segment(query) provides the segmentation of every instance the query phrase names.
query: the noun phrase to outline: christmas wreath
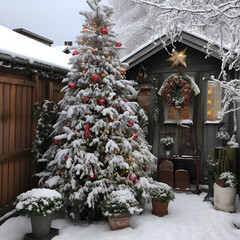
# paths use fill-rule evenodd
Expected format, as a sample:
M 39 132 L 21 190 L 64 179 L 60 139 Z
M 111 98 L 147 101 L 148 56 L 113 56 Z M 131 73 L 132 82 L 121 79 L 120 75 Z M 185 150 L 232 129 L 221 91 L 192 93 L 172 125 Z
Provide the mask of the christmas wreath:
M 197 94 L 194 88 L 193 83 L 189 77 L 185 75 L 181 74 L 179 75 L 173 74 L 165 80 L 159 92 L 159 94 L 163 97 L 165 101 L 170 107 L 179 108 L 184 108 L 188 106 L 193 101 L 193 97 Z

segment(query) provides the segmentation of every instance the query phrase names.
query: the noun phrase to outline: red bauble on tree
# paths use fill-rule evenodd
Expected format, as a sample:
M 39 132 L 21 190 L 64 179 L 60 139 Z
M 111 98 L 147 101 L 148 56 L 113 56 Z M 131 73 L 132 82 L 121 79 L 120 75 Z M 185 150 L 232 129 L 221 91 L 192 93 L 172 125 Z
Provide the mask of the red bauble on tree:
M 116 43 L 116 47 L 121 47 L 122 45 L 122 43 L 120 41 Z
M 59 140 L 55 138 L 53 140 L 53 144 L 55 145 L 59 145 L 60 144 L 60 140 Z
M 102 28 L 101 31 L 102 34 L 108 34 L 108 29 L 106 28 Z
M 74 55 L 78 55 L 78 51 L 73 51 L 72 53 L 73 57 Z
M 105 99 L 101 98 L 100 98 L 98 102 L 99 105 L 101 105 L 105 104 Z
M 75 87 L 75 83 L 71 82 L 67 84 L 69 85 L 67 86 L 71 89 L 74 89 Z
M 99 77 L 95 74 L 93 75 L 92 76 L 92 80 L 93 82 L 97 82 L 99 79 Z
M 82 102 L 87 102 L 91 99 L 87 96 L 86 96 L 85 97 L 84 96 L 82 100 L 84 101 Z
M 133 137 L 132 137 L 135 141 L 138 137 L 138 135 L 136 133 L 133 133 Z
M 134 173 L 130 175 L 129 179 L 133 181 L 134 183 L 137 179 L 137 177 Z
M 134 123 L 132 120 L 130 121 L 128 121 L 128 127 L 132 127 Z
M 88 137 L 89 137 L 89 124 L 87 122 L 85 129 L 85 136 Z

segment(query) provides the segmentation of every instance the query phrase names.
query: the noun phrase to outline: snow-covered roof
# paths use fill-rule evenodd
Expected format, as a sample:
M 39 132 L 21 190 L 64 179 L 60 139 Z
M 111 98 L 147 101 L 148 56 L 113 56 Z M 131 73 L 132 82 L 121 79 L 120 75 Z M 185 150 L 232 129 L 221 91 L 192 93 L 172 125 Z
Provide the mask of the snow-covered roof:
M 157 36 L 153 38 L 132 52 L 126 56 L 121 59 L 121 62 L 124 62 L 128 64 L 128 69 L 132 68 L 133 67 L 151 56 L 161 50 L 166 46 L 170 45 L 171 43 L 170 39 L 168 39 L 166 35 L 161 36 L 161 37 Z M 180 42 L 193 48 L 197 50 L 205 53 L 204 48 L 209 40 L 205 37 L 199 34 L 193 33 L 194 32 L 183 31 L 181 34 L 181 39 L 179 39 Z M 221 58 L 217 55 L 213 53 L 212 56 L 219 59 Z
M 40 67 L 47 67 L 56 68 L 64 70 L 69 70 L 71 65 L 68 65 L 70 56 L 58 50 L 43 44 L 35 40 L 29 38 L 0 25 L 0 59 L 6 60 L 20 61 L 27 62 L 30 64 L 38 65 Z

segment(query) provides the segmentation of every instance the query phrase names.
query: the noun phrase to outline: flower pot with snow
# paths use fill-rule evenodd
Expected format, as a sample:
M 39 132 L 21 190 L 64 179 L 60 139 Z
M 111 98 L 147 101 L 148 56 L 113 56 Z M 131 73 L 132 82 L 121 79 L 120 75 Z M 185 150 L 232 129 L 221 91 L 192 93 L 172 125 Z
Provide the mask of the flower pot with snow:
M 21 194 L 17 197 L 16 204 L 16 210 L 22 215 L 28 215 L 31 219 L 32 229 L 32 233 L 34 238 L 43 238 L 47 237 L 50 233 L 51 229 L 52 216 L 53 212 L 59 210 L 62 206 L 62 199 L 61 194 L 54 190 L 47 189 L 43 188 L 36 188 Z
M 152 213 L 155 215 L 159 216 L 163 216 L 168 214 L 168 206 L 170 201 L 174 199 L 174 194 L 172 188 L 168 185 L 164 183 L 159 182 L 155 182 L 154 186 L 153 184 L 150 190 L 150 194 L 152 199 L 152 209 L 153 207 Z
M 135 198 L 133 193 L 128 189 L 124 189 L 122 190 L 112 191 L 106 198 L 103 202 L 101 207 L 102 213 L 105 217 L 108 217 L 109 222 L 111 230 L 117 230 L 129 227 L 130 221 L 130 217 L 131 215 L 140 214 L 143 210 L 140 208 L 138 208 L 138 202 Z
M 164 152 L 164 156 L 167 157 L 171 157 L 172 155 L 172 150 L 174 146 L 174 142 L 173 138 L 172 138 L 168 136 L 169 137 L 163 138 L 160 139 L 160 144 L 162 147 Z
M 236 178 L 233 173 L 229 172 L 225 172 L 221 174 L 220 175 L 218 179 L 216 184 L 215 182 L 214 185 L 214 207 L 216 210 L 220 210 L 228 212 L 235 212 L 235 208 L 236 190 Z

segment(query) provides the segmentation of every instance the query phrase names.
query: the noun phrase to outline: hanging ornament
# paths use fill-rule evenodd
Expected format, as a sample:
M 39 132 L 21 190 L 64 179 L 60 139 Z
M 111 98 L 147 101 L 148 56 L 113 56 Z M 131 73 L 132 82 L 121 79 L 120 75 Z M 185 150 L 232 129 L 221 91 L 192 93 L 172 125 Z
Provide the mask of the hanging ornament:
M 83 30 L 89 29 L 87 27 L 83 27 Z
M 101 33 L 107 35 L 108 33 L 108 29 L 106 28 L 102 28 L 101 31 Z
M 83 100 L 82 98 L 83 102 L 85 102 L 85 103 L 89 101 L 91 99 L 87 96 L 85 96 L 84 98 L 83 96 Z
M 55 145 L 59 145 L 60 144 L 60 140 L 59 140 L 55 138 L 53 140 L 53 144 Z
M 93 82 L 97 82 L 99 79 L 99 77 L 95 74 L 93 75 L 92 76 L 92 80 Z
M 171 68 L 172 69 L 174 67 L 179 65 L 180 64 L 181 64 L 187 68 L 186 61 L 187 55 L 185 55 L 187 49 L 186 47 L 183 51 L 179 52 L 176 49 L 173 53 L 171 57 L 167 59 L 167 61 L 171 61 L 173 62 Z
M 130 121 L 128 121 L 128 127 L 132 127 L 134 123 L 132 120 Z
M 71 89 L 74 89 L 75 87 L 75 83 L 71 82 L 67 84 L 69 85 L 67 86 Z
M 137 179 L 137 177 L 134 173 L 130 175 L 129 179 L 133 181 L 134 183 Z
M 88 137 L 89 137 L 89 124 L 87 122 L 85 129 L 85 136 Z
M 94 173 L 93 176 L 90 176 L 89 174 L 88 178 L 92 180 L 95 179 L 96 175 L 96 173 Z
M 124 101 L 125 102 L 129 102 L 126 98 Z
M 101 98 L 100 98 L 98 102 L 99 105 L 101 105 L 105 104 L 105 99 Z
M 77 55 L 78 55 L 78 51 L 73 51 L 72 54 L 72 56 Z
M 101 77 L 104 78 L 107 76 L 105 73 L 101 73 Z
M 121 47 L 122 45 L 122 43 L 120 41 L 116 43 L 116 47 Z
M 114 120 L 113 119 L 109 119 L 109 122 L 113 122 Z
M 125 69 L 123 67 L 120 71 L 120 72 L 123 76 L 125 73 Z
M 135 133 L 131 134 L 133 135 L 133 139 L 136 140 L 138 137 L 139 136 Z

